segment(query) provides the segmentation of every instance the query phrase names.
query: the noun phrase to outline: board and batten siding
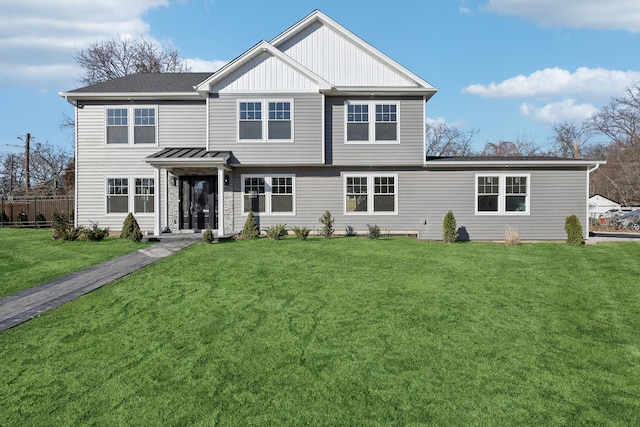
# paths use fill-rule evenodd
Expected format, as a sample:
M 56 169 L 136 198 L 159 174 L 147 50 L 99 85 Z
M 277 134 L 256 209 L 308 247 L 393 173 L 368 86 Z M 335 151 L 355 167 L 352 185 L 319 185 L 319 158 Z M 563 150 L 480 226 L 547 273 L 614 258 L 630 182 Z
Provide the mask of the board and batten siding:
M 329 210 L 335 218 L 335 230 L 339 233 L 344 232 L 346 226 L 351 226 L 360 234 L 367 233 L 367 224 L 378 225 L 383 232 L 417 234 L 420 239 L 442 240 L 442 223 L 447 211 L 452 210 L 460 227 L 464 227 L 465 237 L 471 240 L 504 240 L 506 226 L 515 227 L 523 240 L 563 240 L 567 237 L 564 228 L 565 217 L 576 214 L 585 228 L 586 224 L 586 170 L 517 170 L 509 172 L 530 174 L 530 215 L 475 215 L 475 198 L 476 170 L 450 171 L 433 171 L 412 168 L 344 169 L 326 167 L 322 168 L 244 168 L 235 171 L 233 184 L 234 198 L 234 215 L 233 229 L 237 231 L 242 229 L 246 216 L 242 211 L 241 174 L 270 175 L 295 174 L 295 215 L 259 215 L 260 229 L 277 224 L 283 224 L 309 227 L 319 230 L 322 226 L 318 220 L 325 210 Z M 344 173 L 359 173 L 397 174 L 398 214 L 351 215 L 344 213 Z M 487 174 L 505 172 L 501 171 L 486 171 Z
M 209 150 L 216 151 L 232 151 L 239 164 L 281 165 L 285 164 L 322 164 L 322 96 L 318 93 L 292 94 L 267 94 L 261 93 L 253 95 L 228 95 L 222 94 L 210 98 L 209 103 L 210 137 Z M 292 109 L 293 123 L 293 142 L 255 141 L 238 141 L 238 118 L 237 113 L 239 100 L 269 100 L 271 99 L 284 100 L 291 99 L 293 103 Z M 268 117 L 267 105 L 263 105 L 263 117 Z
M 425 104 L 423 97 L 392 97 L 388 98 L 338 97 L 327 97 L 325 104 L 325 133 L 326 163 L 333 165 L 423 165 L 425 138 L 424 134 Z M 346 127 L 346 117 L 345 110 L 347 101 L 371 101 L 384 102 L 399 102 L 399 127 L 398 131 L 399 143 L 346 143 L 345 131 Z M 375 121 L 375 111 L 369 111 L 369 119 Z
M 78 225 L 87 226 L 92 222 L 98 222 L 100 227 L 108 227 L 113 231 L 120 231 L 127 213 L 106 214 L 106 179 L 111 178 L 128 178 L 130 197 L 134 195 L 133 178 L 157 178 L 155 169 L 143 161 L 146 157 L 167 147 L 203 147 L 206 141 L 205 134 L 206 112 L 204 103 L 180 103 L 145 103 L 140 105 L 156 105 L 158 109 L 158 145 L 107 145 L 105 141 L 105 105 L 85 105 L 83 109 L 78 110 L 77 175 L 76 185 L 77 191 L 76 212 Z M 152 232 L 154 225 L 154 215 L 165 219 L 164 205 L 160 203 L 161 213 L 135 213 L 136 218 L 142 230 Z M 166 184 L 156 180 L 156 196 L 163 200 L 161 188 L 166 188 Z M 164 173 L 160 172 L 159 179 L 164 179 Z

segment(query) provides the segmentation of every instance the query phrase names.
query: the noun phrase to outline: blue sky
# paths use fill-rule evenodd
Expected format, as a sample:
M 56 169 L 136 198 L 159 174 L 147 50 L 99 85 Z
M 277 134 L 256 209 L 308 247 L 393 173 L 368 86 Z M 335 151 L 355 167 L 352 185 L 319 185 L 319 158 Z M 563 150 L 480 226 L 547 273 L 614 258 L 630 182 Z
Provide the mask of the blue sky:
M 71 149 L 73 141 L 58 128 L 64 114 L 73 115 L 73 109 L 57 94 L 80 86 L 76 78 L 80 73 L 73 60 L 73 53 L 93 42 L 120 37 L 143 37 L 178 49 L 194 71 L 213 71 L 262 40 L 270 40 L 317 8 L 390 57 L 435 86 L 440 90 L 427 104 L 427 120 L 446 123 L 466 131 L 475 129 L 474 148 L 481 149 L 486 143 L 525 137 L 540 146 L 548 145 L 554 121 L 582 121 L 615 96 L 621 96 L 625 88 L 640 83 L 640 1 L 629 0 L 398 0 L 394 2 L 374 0 L 307 1 L 303 0 L 242 1 L 232 0 L 104 0 L 97 2 L 78 0 L 0 0 L 0 153 L 20 152 L 18 137 L 30 132 L 36 142 L 48 142 Z

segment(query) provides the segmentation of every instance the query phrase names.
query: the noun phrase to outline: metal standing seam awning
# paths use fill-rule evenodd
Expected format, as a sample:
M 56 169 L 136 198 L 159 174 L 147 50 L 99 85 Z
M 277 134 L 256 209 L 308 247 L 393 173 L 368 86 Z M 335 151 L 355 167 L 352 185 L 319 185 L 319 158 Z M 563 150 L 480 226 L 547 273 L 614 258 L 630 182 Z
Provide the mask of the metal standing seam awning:
M 145 158 L 145 162 L 157 168 L 161 168 L 182 173 L 192 172 L 197 169 L 204 169 L 217 168 L 221 166 L 227 166 L 227 162 L 231 156 L 231 151 L 209 151 L 204 148 L 166 148 Z

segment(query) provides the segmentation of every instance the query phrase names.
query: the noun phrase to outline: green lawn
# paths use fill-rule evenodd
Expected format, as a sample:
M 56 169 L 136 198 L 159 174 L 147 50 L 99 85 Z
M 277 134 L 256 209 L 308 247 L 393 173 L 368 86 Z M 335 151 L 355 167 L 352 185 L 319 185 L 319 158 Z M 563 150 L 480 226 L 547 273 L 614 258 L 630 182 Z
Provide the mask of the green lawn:
M 126 240 L 112 237 L 100 242 L 93 242 L 82 240 L 71 242 L 51 240 L 51 229 L 32 229 L 0 228 L 0 298 L 95 264 L 138 249 L 142 247 L 147 243 L 136 243 Z
M 488 243 L 445 244 L 401 238 L 373 241 L 356 237 L 327 240 L 243 241 L 194 246 L 38 318 L 0 334 L 0 425 L 226 425 L 367 425 L 484 425 L 640 425 L 640 244 L 626 243 L 579 247 L 541 243 L 511 247 Z

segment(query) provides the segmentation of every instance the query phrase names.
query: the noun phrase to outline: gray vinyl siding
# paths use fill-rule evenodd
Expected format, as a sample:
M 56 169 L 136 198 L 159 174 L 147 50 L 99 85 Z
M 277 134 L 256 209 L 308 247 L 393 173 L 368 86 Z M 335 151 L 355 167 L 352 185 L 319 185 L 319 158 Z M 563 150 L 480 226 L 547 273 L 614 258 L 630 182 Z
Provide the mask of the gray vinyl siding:
M 205 147 L 205 126 L 206 118 L 204 102 L 198 103 L 154 103 L 148 102 L 143 105 L 158 105 L 158 145 L 141 146 L 131 145 L 105 145 L 105 105 L 85 105 L 83 109 L 78 110 L 77 178 L 76 183 L 78 196 L 76 210 L 78 225 L 87 226 L 92 222 L 98 222 L 101 227 L 108 227 L 113 231 L 120 231 L 127 213 L 106 213 L 106 178 L 129 178 L 129 197 L 133 199 L 134 187 L 132 179 L 156 177 L 153 167 L 144 162 L 144 158 L 166 147 Z M 154 217 L 159 216 L 163 222 L 166 215 L 165 206 L 161 203 L 161 212 L 149 213 L 136 213 L 136 218 L 142 230 L 152 232 L 154 225 Z M 163 199 L 161 188 L 165 188 L 166 183 L 160 182 L 165 174 L 161 171 L 160 180 L 156 181 L 156 198 Z
M 296 215 L 259 215 L 259 222 L 262 229 L 272 225 L 284 223 L 290 226 L 307 226 L 318 230 L 322 227 L 318 219 L 327 208 L 336 219 L 335 228 L 338 233 L 344 232 L 346 226 L 351 226 L 360 234 L 366 233 L 368 224 L 379 226 L 383 232 L 417 234 L 421 239 L 441 240 L 442 220 L 449 209 L 453 211 L 459 227 L 463 226 L 470 240 L 503 240 L 507 224 L 517 229 L 523 240 L 565 240 L 564 223 L 566 216 L 576 214 L 586 228 L 586 172 L 582 170 L 523 170 L 518 172 L 530 174 L 530 215 L 506 215 L 484 216 L 475 214 L 475 170 L 461 171 L 432 171 L 402 168 L 391 169 L 387 168 L 360 170 L 364 173 L 397 174 L 398 214 L 349 215 L 344 213 L 344 183 L 343 172 L 359 172 L 355 167 L 342 171 L 337 168 L 243 168 L 235 171 L 233 180 L 234 200 L 234 215 L 233 230 L 240 231 L 247 217 L 242 211 L 241 174 L 261 174 L 273 176 L 279 174 L 295 174 L 295 203 Z
M 366 101 L 371 100 L 384 102 L 385 98 L 327 97 L 325 103 L 325 145 L 327 153 L 326 164 L 336 165 L 421 165 L 423 161 L 425 137 L 424 138 L 425 103 L 422 97 L 396 97 L 388 98 L 388 102 L 399 101 L 399 126 L 398 133 L 400 143 L 345 143 L 345 101 Z M 375 120 L 375 111 L 369 111 L 370 120 Z
M 307 94 L 264 94 L 240 96 L 220 95 L 209 99 L 210 140 L 209 149 L 217 151 L 232 151 L 237 162 L 244 165 L 261 164 L 285 165 L 306 164 L 322 164 L 322 96 L 316 92 Z M 238 141 L 237 128 L 238 124 L 237 111 L 237 103 L 239 99 L 253 100 L 270 99 L 286 100 L 293 99 L 292 113 L 293 117 L 293 142 L 256 141 Z M 268 116 L 267 106 L 263 106 L 263 118 Z

